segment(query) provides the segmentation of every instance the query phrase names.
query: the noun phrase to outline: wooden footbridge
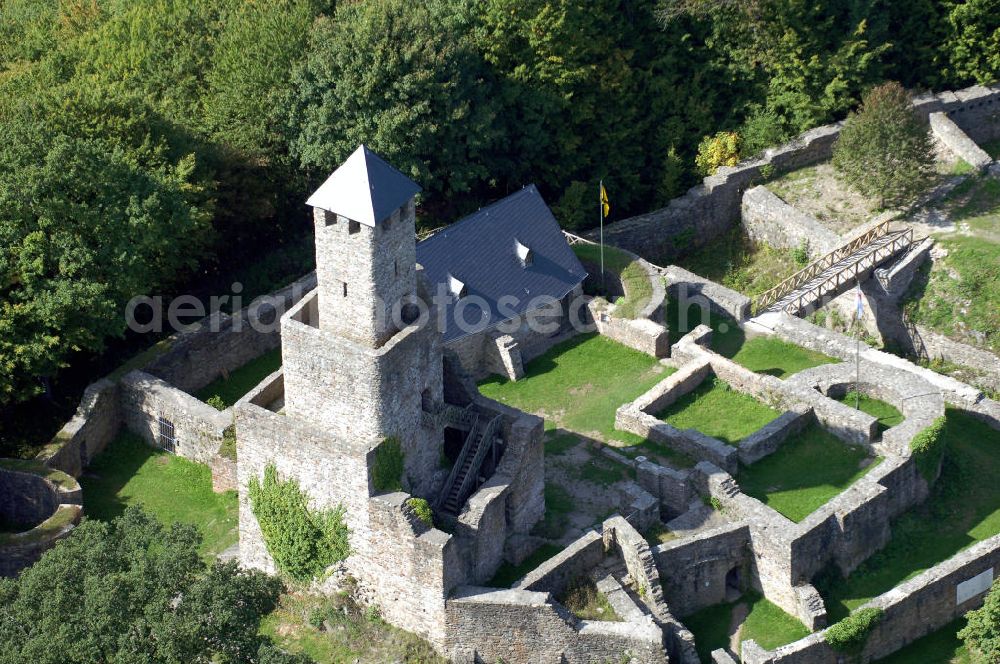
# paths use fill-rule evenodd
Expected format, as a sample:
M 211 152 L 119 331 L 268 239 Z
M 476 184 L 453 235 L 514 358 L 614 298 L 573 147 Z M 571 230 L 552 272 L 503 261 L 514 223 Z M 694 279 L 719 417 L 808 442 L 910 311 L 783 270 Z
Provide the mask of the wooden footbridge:
M 862 280 L 867 279 L 878 266 L 909 248 L 913 243 L 913 232 L 911 228 L 903 230 L 890 230 L 891 220 L 887 220 L 817 260 L 759 296 L 754 301 L 755 314 L 783 311 L 795 316 L 826 298 L 839 295 Z

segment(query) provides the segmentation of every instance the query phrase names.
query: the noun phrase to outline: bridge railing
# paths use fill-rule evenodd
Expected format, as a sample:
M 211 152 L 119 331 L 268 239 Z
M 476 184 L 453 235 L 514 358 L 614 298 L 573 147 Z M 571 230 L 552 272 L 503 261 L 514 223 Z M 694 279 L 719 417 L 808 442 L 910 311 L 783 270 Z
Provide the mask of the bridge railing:
M 859 249 L 888 234 L 892 220 L 886 220 L 871 229 L 818 259 L 760 295 L 754 301 L 754 312 L 760 313 L 789 293 L 792 292 Z
M 869 269 L 873 268 L 883 260 L 912 244 L 913 238 L 913 231 L 911 227 L 903 231 L 897 232 L 892 241 L 880 246 L 875 247 L 872 251 L 860 257 L 853 265 L 849 266 L 810 288 L 801 292 L 796 299 L 788 303 L 783 310 L 793 315 L 797 314 L 807 305 L 819 299 L 829 291 L 838 289 L 846 283 L 857 281 L 862 273 Z

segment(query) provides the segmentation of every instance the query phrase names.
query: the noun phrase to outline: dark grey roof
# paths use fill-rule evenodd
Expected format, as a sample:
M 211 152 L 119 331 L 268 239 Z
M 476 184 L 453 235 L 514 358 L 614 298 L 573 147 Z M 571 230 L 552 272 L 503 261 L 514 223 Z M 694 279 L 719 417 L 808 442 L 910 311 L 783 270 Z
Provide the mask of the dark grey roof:
M 307 201 L 308 205 L 346 216 L 350 219 L 372 226 L 384 220 L 421 190 L 419 186 L 362 144 L 319 188 Z
M 539 305 L 529 302 L 540 294 L 561 299 L 583 281 L 587 273 L 568 244 L 558 224 L 536 188 L 531 185 L 447 227 L 417 245 L 417 260 L 423 267 L 435 294 L 441 285 L 446 289 L 452 276 L 466 286 L 464 318 L 471 324 L 478 323 L 485 308 L 475 304 L 477 296 L 486 302 L 489 324 L 478 328 L 494 326 Z M 458 326 L 453 312 L 456 300 L 452 297 L 445 308 L 447 314 L 444 341 L 450 341 L 469 334 Z M 531 262 L 526 267 L 518 258 L 515 248 L 517 241 L 531 250 Z M 517 300 L 501 314 L 498 305 L 501 296 L 515 296 Z

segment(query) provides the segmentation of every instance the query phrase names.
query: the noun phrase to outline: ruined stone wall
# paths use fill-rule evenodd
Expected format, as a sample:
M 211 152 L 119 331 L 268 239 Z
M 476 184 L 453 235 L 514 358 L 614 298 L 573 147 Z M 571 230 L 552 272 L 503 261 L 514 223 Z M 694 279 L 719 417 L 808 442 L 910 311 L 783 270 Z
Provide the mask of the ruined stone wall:
M 529 591 L 549 593 L 558 595 L 565 591 L 570 584 L 601 562 L 606 554 L 603 535 L 595 530 L 590 530 L 557 554 L 530 572 L 513 587 Z
M 838 248 L 844 242 L 840 236 L 827 228 L 813 217 L 791 206 L 764 186 L 756 186 L 746 191 L 743 195 L 741 213 L 742 223 L 752 241 L 781 249 L 793 249 L 806 248 L 811 259 L 817 259 Z
M 119 389 L 121 413 L 125 428 L 141 437 L 149 444 L 158 448 L 162 447 L 160 433 L 160 417 L 174 426 L 175 454 L 206 464 L 215 456 L 222 442 L 223 432 L 232 422 L 232 415 L 227 412 L 221 412 L 187 393 L 154 376 L 138 370 L 127 374 L 121 379 Z
M 748 579 L 752 554 L 750 547 L 750 530 L 745 523 L 733 523 L 701 533 L 696 536 L 662 544 L 655 547 L 653 551 L 667 603 L 675 613 L 683 617 L 704 608 L 726 602 L 726 577 L 734 568 L 744 585 Z
M 231 372 L 281 345 L 279 321 L 280 316 L 316 286 L 316 273 L 310 273 L 286 287 L 260 299 L 244 308 L 234 315 L 216 314 L 199 322 L 192 331 L 176 333 L 168 341 L 169 349 L 141 369 L 188 393 L 196 392 L 226 373 Z
M 632 656 L 634 661 L 652 664 L 666 664 L 667 656 L 663 649 L 661 629 L 652 623 L 640 624 L 621 622 L 581 621 L 559 604 L 551 602 L 549 593 L 517 589 L 501 590 L 463 585 L 447 602 L 448 652 L 454 662 L 462 664 L 504 662 L 511 664 L 587 664 L 606 661 L 618 662 L 627 654 Z
M 238 435 L 238 474 L 240 505 L 240 556 L 244 565 L 271 572 L 276 571 L 253 512 L 247 489 L 251 477 L 262 477 L 266 467 L 272 463 L 282 479 L 295 479 L 317 509 L 345 508 L 345 521 L 350 530 L 351 557 L 347 561 L 348 570 L 373 593 L 385 619 L 408 630 L 414 631 L 441 648 L 444 628 L 444 598 L 451 588 L 464 581 L 464 566 L 453 537 L 421 524 L 406 505 L 409 494 L 397 493 L 374 496 L 369 473 L 380 440 L 356 436 L 340 439 L 307 421 L 268 410 L 264 406 L 280 394 L 281 372 L 273 375 L 236 405 L 236 423 Z
M 121 423 L 120 397 L 118 385 L 107 379 L 102 379 L 88 386 L 85 390 L 75 414 L 36 458 L 50 467 L 60 470 L 74 477 L 78 477 L 93 458 L 101 452 L 117 436 Z
M 885 611 L 884 618 L 874 628 L 858 661 L 863 664 L 883 658 L 925 635 L 934 632 L 968 611 L 980 607 L 991 582 L 1000 572 L 1000 535 L 975 545 L 944 562 L 903 583 L 865 605 L 879 607 Z M 843 658 L 826 645 L 822 633 L 818 633 L 768 652 L 752 642 L 744 642 L 742 650 L 744 664 L 836 664 Z
M 0 576 L 12 577 L 38 560 L 42 554 L 71 532 L 82 516 L 82 494 L 79 484 L 70 476 L 60 471 L 51 469 L 37 461 L 11 460 L 0 460 L 0 517 L 7 523 L 23 526 L 24 531 L 17 533 L 0 533 Z
M 697 315 L 696 307 L 729 317 L 738 322 L 749 319 L 751 308 L 751 300 L 741 293 L 711 281 L 675 265 L 670 265 L 662 269 L 669 298 L 680 306 L 683 315 Z M 708 319 L 698 319 L 698 324 L 709 324 Z M 697 326 L 688 324 L 688 329 L 693 329 Z
M 734 167 L 723 167 L 683 195 L 670 201 L 665 208 L 619 221 L 604 227 L 604 238 L 607 243 L 662 261 L 708 245 L 738 222 L 743 193 L 749 188 L 762 183 L 772 173 L 784 173 L 829 159 L 843 123 L 838 123 L 809 130 L 787 144 L 766 150 L 760 157 L 742 162 Z M 914 109 L 923 117 L 938 111 L 944 112 L 975 141 L 979 143 L 1000 137 L 1000 87 L 973 86 L 959 91 L 924 95 L 914 98 Z
M 982 171 L 993 162 L 993 158 L 981 148 L 944 113 L 937 112 L 929 114 L 929 121 L 932 133 L 939 142 L 953 154 L 978 171 Z
M 441 337 L 433 325 L 410 325 L 377 349 L 331 333 L 316 326 L 317 296 L 315 292 L 306 297 L 282 318 L 282 337 L 285 401 L 285 408 L 289 415 L 312 422 L 340 440 L 352 437 L 379 439 L 396 436 L 402 444 L 406 460 L 406 473 L 413 484 L 412 491 L 423 497 L 431 492 L 434 473 L 438 468 L 443 442 L 441 432 L 425 427 L 421 416 L 424 403 L 439 404 L 443 399 L 443 366 Z

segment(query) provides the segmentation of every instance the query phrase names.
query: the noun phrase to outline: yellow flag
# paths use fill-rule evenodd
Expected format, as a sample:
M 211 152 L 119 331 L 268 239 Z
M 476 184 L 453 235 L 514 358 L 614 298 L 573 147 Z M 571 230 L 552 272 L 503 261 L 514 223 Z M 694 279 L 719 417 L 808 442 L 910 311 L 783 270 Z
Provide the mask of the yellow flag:
M 600 192 L 601 200 L 603 207 L 603 213 L 606 218 L 610 214 L 610 206 L 609 201 L 606 190 L 602 183 L 600 186 Z

